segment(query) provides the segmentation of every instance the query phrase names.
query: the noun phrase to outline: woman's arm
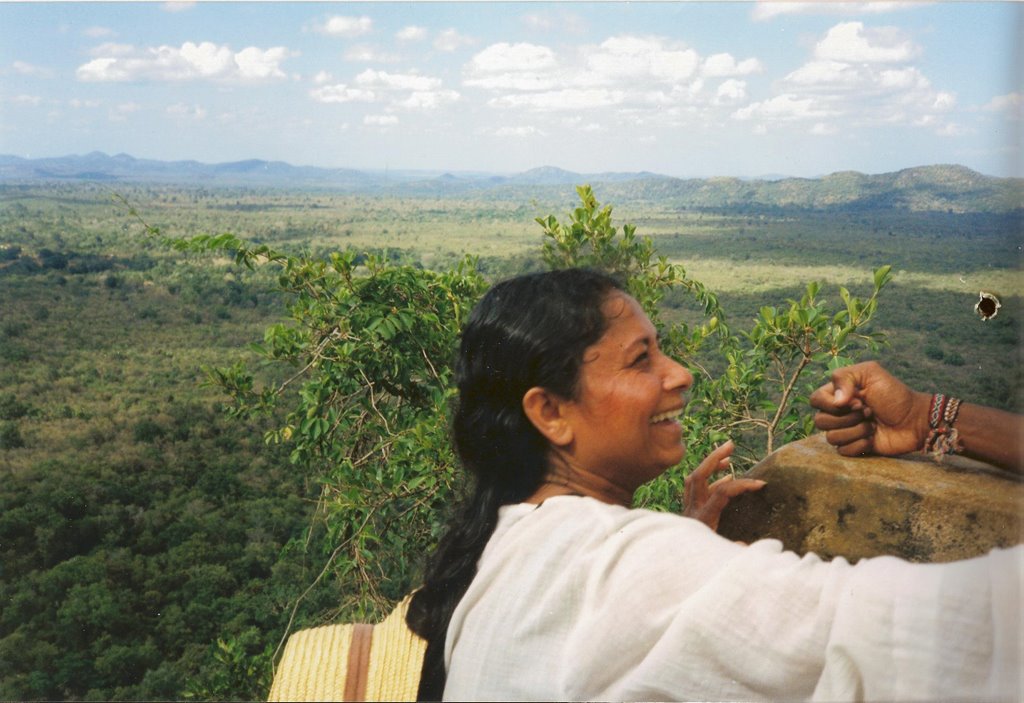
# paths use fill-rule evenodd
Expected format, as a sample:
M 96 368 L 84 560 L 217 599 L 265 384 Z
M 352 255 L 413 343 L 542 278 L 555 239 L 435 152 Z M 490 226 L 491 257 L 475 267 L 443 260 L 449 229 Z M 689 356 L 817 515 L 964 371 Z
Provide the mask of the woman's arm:
M 932 409 L 932 396 L 909 388 L 875 362 L 866 362 L 834 371 L 830 382 L 820 387 L 810 398 L 811 405 L 819 410 L 814 419 L 816 427 L 826 431 L 826 437 L 843 455 L 854 456 L 868 453 L 895 455 L 923 449 L 933 429 L 929 419 Z M 1018 473 L 1024 473 L 1024 417 L 1000 410 L 970 403 L 961 403 L 955 421 L 946 429 L 955 429 L 960 453 Z

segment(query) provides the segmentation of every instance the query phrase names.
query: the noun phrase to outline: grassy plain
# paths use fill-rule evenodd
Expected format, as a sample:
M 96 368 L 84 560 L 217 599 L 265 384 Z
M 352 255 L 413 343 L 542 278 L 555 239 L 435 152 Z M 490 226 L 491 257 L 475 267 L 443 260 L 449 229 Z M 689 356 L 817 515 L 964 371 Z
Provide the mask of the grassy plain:
M 0 565 L 0 699 L 176 698 L 188 691 L 200 696 L 260 698 L 266 674 L 247 670 L 253 656 L 266 663 L 295 601 L 320 569 L 303 556 L 304 530 L 319 487 L 287 466 L 286 454 L 264 445 L 260 426 L 239 424 L 219 412 L 220 397 L 203 384 L 202 366 L 230 365 L 284 313 L 284 301 L 271 291 L 270 271 L 246 272 L 225 259 L 184 256 L 149 238 L 121 195 L 145 222 L 172 236 L 227 232 L 286 251 L 386 250 L 398 259 L 428 267 L 444 267 L 468 253 L 479 256 L 484 272 L 496 277 L 539 266 L 541 231 L 534 217 L 567 212 L 574 200 L 400 199 L 304 192 L 61 184 L 0 187 Z M 1020 219 L 1005 215 L 936 213 L 775 211 L 768 213 L 682 210 L 636 202 L 619 202 L 614 216 L 653 238 L 656 249 L 717 292 L 735 327 L 743 328 L 761 306 L 783 304 L 812 279 L 825 282 L 823 295 L 838 305 L 840 284 L 863 296 L 869 291 L 871 270 L 892 263 L 896 278 L 883 294 L 874 328 L 888 333 L 889 345 L 876 356 L 914 386 L 1024 411 L 1020 350 L 1022 281 Z M 298 615 L 301 624 L 341 599 L 325 585 L 310 593 Z M 997 292 L 1004 305 L 997 318 L 984 323 L 972 311 L 980 290 Z M 692 316 L 684 304 L 669 298 L 667 316 Z

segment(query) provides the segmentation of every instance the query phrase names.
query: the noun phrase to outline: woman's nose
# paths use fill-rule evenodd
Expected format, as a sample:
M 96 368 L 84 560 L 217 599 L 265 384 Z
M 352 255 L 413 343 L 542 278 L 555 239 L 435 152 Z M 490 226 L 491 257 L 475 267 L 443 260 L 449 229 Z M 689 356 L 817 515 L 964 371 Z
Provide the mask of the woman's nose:
M 694 378 L 691 372 L 683 365 L 673 360 L 666 357 L 668 363 L 664 379 L 664 386 L 665 390 L 680 390 L 684 391 L 690 388 L 694 382 Z

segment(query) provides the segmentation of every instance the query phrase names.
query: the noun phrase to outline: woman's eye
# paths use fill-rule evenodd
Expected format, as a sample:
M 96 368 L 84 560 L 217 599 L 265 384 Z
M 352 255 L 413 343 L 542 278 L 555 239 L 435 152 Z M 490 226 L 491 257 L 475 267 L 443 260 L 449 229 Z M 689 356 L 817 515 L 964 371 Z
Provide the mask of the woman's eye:
M 634 359 L 631 365 L 636 366 L 641 365 L 645 363 L 649 360 L 650 356 L 648 352 L 644 352 Z

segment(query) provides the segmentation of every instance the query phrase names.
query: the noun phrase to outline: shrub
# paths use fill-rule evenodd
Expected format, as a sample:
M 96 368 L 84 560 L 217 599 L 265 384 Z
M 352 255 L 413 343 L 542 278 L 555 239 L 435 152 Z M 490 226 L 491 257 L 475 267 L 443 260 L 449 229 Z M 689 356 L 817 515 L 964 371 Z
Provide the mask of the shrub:
M 966 363 L 964 357 L 959 353 L 954 351 L 944 355 L 943 360 L 944 363 L 951 366 L 962 366 Z
M 27 415 L 30 410 L 30 406 L 17 398 L 13 393 L 0 394 L 0 420 L 15 420 Z
M 147 418 L 139 421 L 133 427 L 133 438 L 135 442 L 144 443 L 153 443 L 164 436 L 164 429 L 161 425 Z
M 9 421 L 0 422 L 0 449 L 13 449 L 20 448 L 25 446 L 25 442 L 20 432 L 17 424 Z

